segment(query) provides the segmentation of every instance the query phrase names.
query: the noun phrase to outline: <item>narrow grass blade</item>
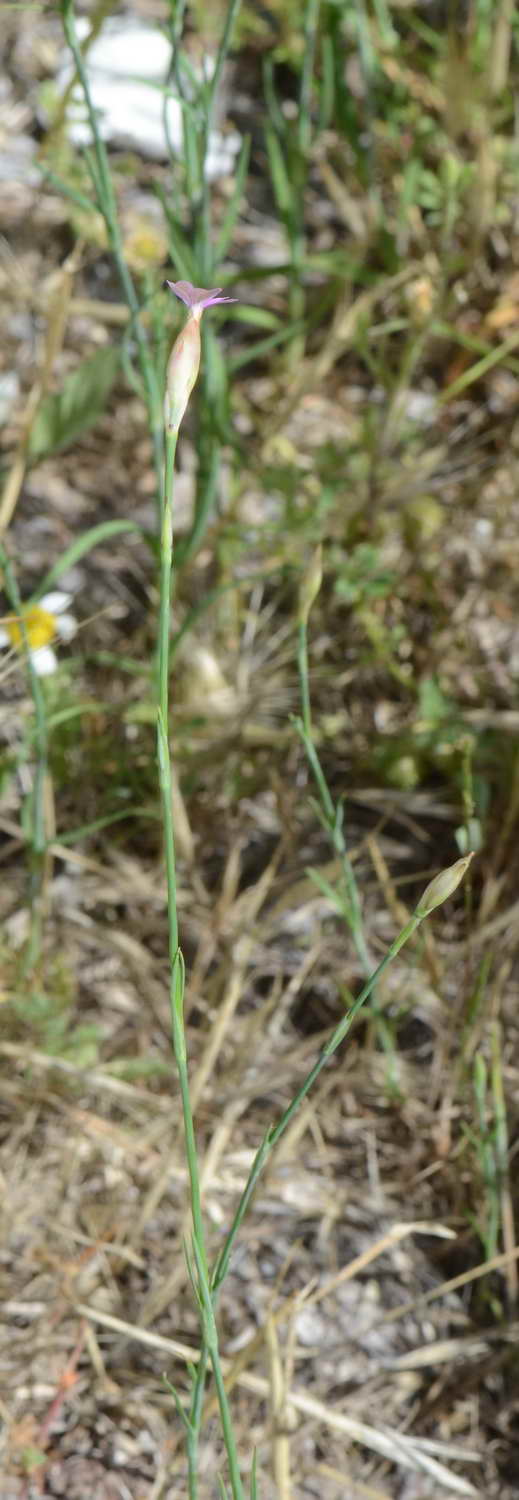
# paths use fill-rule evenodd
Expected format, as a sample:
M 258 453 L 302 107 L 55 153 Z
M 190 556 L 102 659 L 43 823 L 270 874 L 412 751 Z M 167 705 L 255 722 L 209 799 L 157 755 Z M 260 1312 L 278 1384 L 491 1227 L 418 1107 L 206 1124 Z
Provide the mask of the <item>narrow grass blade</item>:
M 45 576 L 32 597 L 31 602 L 35 602 L 51 589 L 57 581 L 85 555 L 95 547 L 115 538 L 116 536 L 131 532 L 143 535 L 142 529 L 136 522 L 121 520 L 114 520 L 101 523 L 91 528 L 75 540 L 65 551 Z
M 232 195 L 225 211 L 219 234 L 216 240 L 215 249 L 215 262 L 222 260 L 227 254 L 239 213 L 246 180 L 250 154 L 250 137 L 245 137 L 243 142 L 235 171 L 235 183 Z

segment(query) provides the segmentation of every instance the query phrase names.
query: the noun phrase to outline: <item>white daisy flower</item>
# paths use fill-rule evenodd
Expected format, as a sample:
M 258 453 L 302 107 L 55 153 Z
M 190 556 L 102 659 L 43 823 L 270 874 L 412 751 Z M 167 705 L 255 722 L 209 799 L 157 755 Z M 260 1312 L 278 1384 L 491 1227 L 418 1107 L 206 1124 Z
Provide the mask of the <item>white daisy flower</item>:
M 57 639 L 67 642 L 74 637 L 78 624 L 68 611 L 73 598 L 71 594 L 54 591 L 43 596 L 37 603 L 24 606 L 21 617 L 15 615 L 5 616 L 0 622 L 0 648 L 12 648 L 23 651 L 25 635 L 32 664 L 39 677 L 52 674 L 58 665 L 56 654 L 51 643 Z

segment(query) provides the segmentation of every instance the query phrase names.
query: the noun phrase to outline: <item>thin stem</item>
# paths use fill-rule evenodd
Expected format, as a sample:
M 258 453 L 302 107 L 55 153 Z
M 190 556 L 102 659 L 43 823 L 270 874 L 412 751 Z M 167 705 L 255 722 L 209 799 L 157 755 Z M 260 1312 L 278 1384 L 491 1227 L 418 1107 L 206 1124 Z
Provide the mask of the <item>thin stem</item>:
M 213 1293 L 218 1290 L 225 1278 L 235 1240 L 247 1211 L 260 1175 L 272 1151 L 327 1062 L 343 1041 L 351 1028 L 354 1020 L 388 965 L 393 961 L 402 947 L 413 935 L 425 917 L 425 912 L 415 912 L 393 942 L 378 967 L 366 982 L 357 998 L 347 1013 L 338 1024 L 300 1088 L 276 1125 L 268 1130 L 257 1153 L 232 1224 L 214 1268 L 211 1281 Z
M 315 745 L 312 732 L 308 655 L 308 613 L 303 613 L 299 622 L 297 655 L 302 711 L 302 719 L 295 719 L 295 726 L 302 740 L 316 783 L 325 825 L 341 867 L 343 887 L 341 907 L 346 922 L 351 932 L 356 952 L 366 976 L 370 974 L 371 962 L 364 931 L 361 902 L 354 870 L 349 857 L 339 810 L 334 804 Z M 372 993 L 372 1011 L 382 1046 L 388 1057 L 392 1058 L 393 1050 L 387 1021 L 378 1004 L 376 991 Z
M 299 622 L 297 658 L 302 710 L 302 718 L 294 720 L 296 729 L 304 745 L 308 761 L 313 773 L 326 826 L 334 849 L 340 860 L 347 901 L 344 913 L 352 934 L 356 950 L 366 974 L 369 975 L 371 965 L 364 934 L 361 905 L 356 879 L 349 856 L 338 810 L 333 801 L 315 745 L 312 732 L 309 678 L 307 625 L 309 616 L 302 615 Z
M 104 219 L 110 246 L 117 268 L 122 288 L 129 308 L 131 325 L 135 338 L 146 399 L 154 457 L 158 500 L 161 488 L 163 448 L 162 405 L 159 385 L 142 323 L 139 303 L 132 278 L 125 259 L 117 212 L 117 206 L 105 147 L 100 135 L 96 111 L 93 105 L 89 81 L 77 32 L 73 0 L 62 0 L 63 25 L 66 39 L 72 54 L 85 99 L 93 141 L 95 167 L 89 162 L 98 207 Z
M 185 566 L 191 560 L 198 550 L 205 534 L 210 519 L 213 513 L 219 477 L 221 445 L 207 432 L 200 431 L 198 483 L 193 522 L 190 530 L 179 550 L 179 565 Z
M 302 155 L 307 157 L 311 139 L 311 119 L 310 114 L 312 81 L 314 68 L 317 33 L 319 20 L 320 0 L 308 0 L 304 21 L 304 49 L 301 78 L 299 101 L 298 134 L 299 147 Z
M 199 1170 L 190 1094 L 183 1010 L 184 988 L 184 964 L 178 941 L 177 891 L 170 752 L 169 747 L 169 671 L 171 586 L 173 559 L 173 512 L 175 460 L 178 437 L 178 430 L 166 433 L 166 454 L 161 536 L 160 593 L 158 640 L 158 694 L 157 743 L 163 819 L 168 899 L 168 932 L 171 982 L 170 996 L 173 1044 L 181 1096 L 193 1226 L 193 1245 L 198 1271 L 203 1342 L 201 1359 L 194 1379 L 187 1442 L 190 1500 L 197 1500 L 197 1460 L 207 1362 L 210 1355 L 216 1385 L 224 1440 L 228 1458 L 233 1500 L 244 1500 L 232 1423 L 220 1362 L 217 1333 L 210 1293 L 201 1202 Z
M 304 745 L 307 757 L 315 779 L 327 830 L 330 836 L 333 847 L 340 861 L 348 905 L 344 908 L 357 953 L 366 972 L 369 972 L 370 962 L 364 935 L 360 901 L 357 884 L 349 856 L 338 812 L 333 802 L 311 733 L 305 726 L 304 719 L 294 719 L 295 727 Z M 299 663 L 303 668 L 303 675 L 301 679 L 301 690 L 303 709 L 308 721 L 309 708 L 306 702 L 308 695 L 308 684 L 307 661 L 303 662 L 300 650 Z
M 24 957 L 23 969 L 26 974 L 33 969 L 41 950 L 42 926 L 42 913 L 41 909 L 44 881 L 47 838 L 45 824 L 45 785 L 48 761 L 48 735 L 45 699 L 40 680 L 33 664 L 28 637 L 24 622 L 23 607 L 15 575 L 8 555 L 3 546 L 0 546 L 0 560 L 4 576 L 5 590 L 10 604 L 19 621 L 22 641 L 24 649 L 34 712 L 34 739 L 36 758 L 32 796 L 31 839 L 33 860 L 30 903 L 31 923 L 29 938 Z
M 189 1492 L 189 1500 L 197 1500 L 198 1491 L 197 1468 L 198 1450 L 202 1420 L 206 1378 L 209 1359 L 209 1352 L 206 1340 L 203 1334 L 199 1360 L 193 1374 L 193 1381 L 187 1442 L 187 1449 L 188 1467 L 190 1487 Z
M 176 867 L 169 732 L 169 658 L 171 617 L 171 588 L 173 557 L 173 521 L 174 471 L 178 431 L 166 433 L 166 454 L 161 534 L 159 626 L 158 630 L 158 691 L 157 746 L 163 822 L 168 904 L 168 936 L 170 967 L 170 1000 L 173 1044 L 181 1097 L 194 1238 L 201 1264 L 206 1265 L 206 1257 L 197 1152 L 190 1096 L 183 1010 L 184 988 L 184 963 L 179 946 Z M 196 1376 L 187 1446 L 190 1500 L 197 1500 L 197 1462 L 200 1414 L 205 1368 Z
M 222 72 L 229 49 L 234 26 L 241 4 L 241 0 L 229 0 L 224 26 L 213 72 L 208 89 L 207 108 L 207 135 L 212 125 L 215 104 Z
M 167 728 L 169 699 L 169 657 L 171 626 L 171 606 L 173 550 L 173 494 L 175 461 L 178 438 L 178 431 L 166 435 L 164 498 L 161 531 L 159 631 L 158 646 L 159 674 L 159 705 L 165 729 Z M 175 951 L 178 945 L 178 932 L 175 924 L 173 945 Z M 174 903 L 175 920 L 176 924 L 176 899 Z
M 163 99 L 163 118 L 164 132 L 170 160 L 173 161 L 175 154 L 170 134 L 168 105 L 171 97 L 171 85 L 174 80 L 176 84 L 178 97 L 182 98 L 182 89 L 179 71 L 179 52 L 183 28 L 186 5 L 186 0 L 169 0 L 169 31 L 171 46 L 171 54 L 165 84 Z
M 184 966 L 178 940 L 177 890 L 171 768 L 169 744 L 169 657 L 172 567 L 173 559 L 173 505 L 174 469 L 178 432 L 174 431 L 166 436 L 166 463 L 161 538 L 159 630 L 157 747 L 162 806 L 168 900 L 168 932 L 171 981 L 170 990 L 173 1041 L 181 1092 L 194 1233 L 201 1254 L 205 1257 L 199 1176 L 193 1121 L 190 1100 L 183 1012 L 184 984 Z
M 218 1346 L 216 1345 L 211 1351 L 211 1360 L 219 1405 L 222 1428 L 229 1466 L 229 1475 L 233 1500 L 245 1500 L 245 1494 L 240 1475 L 237 1450 L 230 1410 L 219 1354 Z
M 311 740 L 311 713 L 309 687 L 308 654 L 307 619 L 300 619 L 298 631 L 298 646 L 297 657 L 300 687 L 302 711 L 302 725 L 305 737 Z M 324 783 L 327 792 L 326 783 Z
M 288 165 L 293 184 L 292 201 L 287 225 L 290 248 L 291 268 L 288 303 L 291 324 L 304 319 L 306 298 L 302 278 L 302 270 L 306 247 L 304 196 L 308 179 L 309 159 L 312 138 L 311 95 L 320 4 L 320 0 L 307 0 L 303 24 L 304 47 L 299 95 L 299 105 L 293 156 Z M 305 346 L 305 332 L 294 339 L 288 352 L 289 365 L 295 365 L 303 354 Z
M 219 1352 L 217 1328 L 215 1319 L 214 1304 L 205 1263 L 201 1259 L 196 1241 L 193 1241 L 193 1248 L 198 1274 L 197 1292 L 205 1343 L 210 1355 L 219 1406 L 222 1429 L 229 1467 L 229 1475 L 233 1500 L 245 1500 L 239 1465 L 237 1448 Z

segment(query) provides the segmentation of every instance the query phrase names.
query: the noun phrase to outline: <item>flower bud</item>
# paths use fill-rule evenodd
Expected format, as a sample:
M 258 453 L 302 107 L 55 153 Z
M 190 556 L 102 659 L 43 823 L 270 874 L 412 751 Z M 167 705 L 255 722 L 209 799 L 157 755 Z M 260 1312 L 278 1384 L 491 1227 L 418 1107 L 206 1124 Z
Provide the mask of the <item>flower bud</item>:
M 299 623 L 306 626 L 311 608 L 320 590 L 322 579 L 322 547 L 320 543 L 315 550 L 303 575 L 299 589 L 298 608 L 298 619 Z
M 165 400 L 165 420 L 166 432 L 170 434 L 177 432 L 184 416 L 192 390 L 197 378 L 200 364 L 201 344 L 199 317 L 191 315 L 175 341 L 168 361 Z
M 427 916 L 438 906 L 451 897 L 461 883 L 473 857 L 473 851 L 458 860 L 451 866 L 440 872 L 427 886 L 415 909 L 415 916 L 422 918 Z

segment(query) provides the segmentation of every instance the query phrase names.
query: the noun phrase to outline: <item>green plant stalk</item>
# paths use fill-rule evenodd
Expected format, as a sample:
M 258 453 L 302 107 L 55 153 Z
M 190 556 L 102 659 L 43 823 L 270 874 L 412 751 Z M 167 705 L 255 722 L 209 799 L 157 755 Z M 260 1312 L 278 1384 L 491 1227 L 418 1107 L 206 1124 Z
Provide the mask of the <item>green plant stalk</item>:
M 492 1057 L 491 1070 L 492 1092 L 495 1128 L 495 1154 L 498 1183 L 501 1190 L 506 1183 L 508 1165 L 508 1136 L 501 1050 L 501 1030 L 498 1020 L 492 1023 L 491 1039 Z
M 186 1445 L 189 1475 L 194 1477 L 194 1487 L 190 1492 L 190 1500 L 196 1500 L 197 1492 L 197 1464 L 199 1440 L 202 1421 L 206 1378 L 209 1359 L 209 1351 L 206 1339 L 203 1333 L 200 1357 L 193 1372 L 192 1381 L 192 1395 L 189 1416 L 189 1425 Z
M 211 1279 L 213 1295 L 219 1289 L 228 1271 L 230 1258 L 236 1238 L 251 1201 L 256 1186 L 267 1160 L 328 1061 L 346 1037 L 359 1011 L 369 997 L 385 970 L 416 931 L 428 913 L 417 909 L 394 940 L 383 959 L 365 984 L 353 1004 L 334 1030 L 300 1088 L 276 1125 L 268 1130 L 257 1152 L 230 1229 L 214 1267 Z
M 241 5 L 241 0 L 229 0 L 221 41 L 218 50 L 215 67 L 210 81 L 208 93 L 207 122 L 208 133 L 212 125 L 215 105 L 223 68 L 230 45 L 232 33 Z
M 308 652 L 308 613 L 303 613 L 299 620 L 297 657 L 302 709 L 302 719 L 295 719 L 295 726 L 302 740 L 316 783 L 324 821 L 335 852 L 340 860 L 345 896 L 341 901 L 341 909 L 352 936 L 355 948 L 365 975 L 370 976 L 371 962 L 365 938 L 361 904 L 356 878 L 349 856 L 343 831 L 318 755 L 312 733 L 309 681 Z M 395 1064 L 395 1049 L 388 1022 L 379 1004 L 374 990 L 372 996 L 372 1014 L 379 1040 L 388 1061 L 389 1076 L 388 1081 L 392 1092 L 399 1092 Z
M 195 103 L 200 118 L 197 123 L 190 109 L 183 109 L 184 157 L 196 163 L 194 184 L 190 195 L 193 226 L 194 257 L 196 262 L 196 277 L 209 286 L 217 278 L 212 229 L 210 191 L 206 168 L 210 137 L 219 86 L 241 0 L 229 0 L 212 76 L 209 81 L 202 81 L 197 91 Z M 198 443 L 199 467 L 193 524 L 187 537 L 178 550 L 178 567 L 184 567 L 198 550 L 213 512 L 218 483 L 222 442 L 213 429 L 210 395 L 204 373 L 201 390 Z M 170 24 L 173 51 L 172 68 L 180 98 L 184 98 L 178 62 L 178 52 L 184 9 L 183 0 L 169 0 Z M 207 413 L 208 421 L 204 423 L 204 413 Z
M 168 939 L 170 966 L 170 996 L 173 1043 L 181 1094 L 194 1235 L 201 1255 L 205 1257 L 204 1236 L 197 1154 L 190 1098 L 183 1011 L 184 985 L 184 964 L 179 946 L 177 901 L 176 863 L 173 812 L 171 766 L 169 743 L 169 656 L 172 566 L 173 562 L 173 500 L 175 456 L 179 430 L 167 434 L 163 513 L 161 535 L 159 628 L 158 635 L 158 691 L 157 748 L 163 822 L 168 906 Z
M 307 182 L 312 131 L 311 114 L 311 94 L 320 6 L 320 0 L 307 0 L 303 26 L 304 49 L 298 102 L 296 178 L 293 207 L 297 209 L 297 222 L 293 222 L 289 231 L 291 262 L 291 272 L 288 303 L 290 323 L 294 323 L 305 316 L 305 294 L 302 282 L 302 268 L 306 249 L 304 195 Z M 295 338 L 289 350 L 290 359 L 293 365 L 303 356 L 305 345 L 305 333 L 299 339 Z
M 219 1405 L 221 1423 L 228 1460 L 229 1468 L 229 1475 L 233 1500 L 245 1500 L 245 1496 L 239 1468 L 237 1449 L 224 1379 L 219 1356 L 218 1344 L 211 1349 L 211 1361 Z
M 164 132 L 170 159 L 173 159 L 174 154 L 169 132 L 168 117 L 168 105 L 170 94 L 171 83 L 175 81 L 179 98 L 181 97 L 181 88 L 178 62 L 178 58 L 186 7 L 186 0 L 170 0 L 169 7 L 170 16 L 169 21 L 169 31 L 171 47 L 171 53 L 163 99 L 163 118 Z
M 109 244 L 116 263 L 121 285 L 130 313 L 130 318 L 135 337 L 147 407 L 157 484 L 157 502 L 159 506 L 162 480 L 163 450 L 162 403 L 159 385 L 142 323 L 139 303 L 132 278 L 125 258 L 117 211 L 117 206 L 105 147 L 99 132 L 96 112 L 93 106 L 88 78 L 77 33 L 73 0 L 62 0 L 63 23 L 66 40 L 72 54 L 85 99 L 93 141 L 96 170 L 87 155 L 97 205 L 105 223 Z
M 315 53 L 319 20 L 320 0 L 308 0 L 303 26 L 304 44 L 304 49 L 299 98 L 298 135 L 298 141 L 301 154 L 307 158 L 311 142 L 311 121 L 310 116 L 312 83 L 315 61 Z
M 189 532 L 179 549 L 179 566 L 184 567 L 197 553 L 205 535 L 209 521 L 214 511 L 220 468 L 221 444 L 213 434 L 200 432 L 198 481 L 193 522 Z
M 169 743 L 169 655 L 171 620 L 171 594 L 172 590 L 174 469 L 179 429 L 166 433 L 164 492 L 162 514 L 160 562 L 160 594 L 158 636 L 158 684 L 157 749 L 163 822 L 168 908 L 168 940 L 170 967 L 170 1001 L 173 1047 L 180 1087 L 194 1239 L 201 1261 L 205 1264 L 206 1258 L 197 1152 L 190 1096 L 183 1011 L 184 985 L 184 964 L 179 946 L 175 842 L 173 815 L 171 767 Z M 198 1500 L 197 1463 L 200 1420 L 195 1427 L 190 1419 L 186 1442 L 190 1500 Z M 195 1411 L 199 1412 L 198 1402 Z
M 194 1250 L 198 1271 L 202 1336 L 201 1360 L 193 1379 L 193 1391 L 186 1435 L 190 1500 L 196 1500 L 198 1492 L 197 1462 L 206 1370 L 210 1358 L 216 1384 L 222 1428 L 229 1466 L 233 1500 L 244 1500 L 239 1470 L 236 1445 L 219 1357 L 217 1334 L 210 1294 L 201 1200 L 199 1171 L 190 1092 L 183 1010 L 184 986 L 184 966 L 178 938 L 176 866 L 168 724 L 169 720 L 169 669 L 171 586 L 173 559 L 173 526 L 174 472 L 178 433 L 177 429 L 166 433 L 164 491 L 161 532 L 160 593 L 158 641 L 158 686 L 157 747 L 163 821 L 168 904 L 168 940 L 170 964 L 170 997 L 173 1045 L 181 1096 L 186 1156 L 189 1178 Z
M 487 1118 L 488 1098 L 488 1076 L 486 1062 L 479 1052 L 474 1059 L 474 1089 L 476 1101 L 477 1131 L 475 1138 L 475 1143 L 484 1194 L 484 1217 L 477 1226 L 487 1259 L 491 1259 L 497 1253 L 499 1220 L 499 1196 L 493 1134 Z
M 297 657 L 302 709 L 302 717 L 294 720 L 295 727 L 303 743 L 309 764 L 313 773 L 324 818 L 335 852 L 340 860 L 348 904 L 347 916 L 356 950 L 366 973 L 370 972 L 370 961 L 364 935 L 360 901 L 357 884 L 347 849 L 343 832 L 337 817 L 337 811 L 330 793 L 314 742 L 312 732 L 309 685 L 307 619 L 301 619 L 299 623 Z
M 496 1019 L 492 1024 L 491 1039 L 492 1058 L 491 1067 L 491 1081 L 494 1112 L 494 1148 L 496 1172 L 496 1186 L 498 1198 L 498 1226 L 505 1251 L 513 1248 L 515 1241 L 514 1222 L 508 1169 L 509 1147 L 505 1095 L 503 1079 L 501 1025 Z M 516 1280 L 511 1261 L 511 1270 L 508 1285 L 510 1300 L 515 1302 L 517 1297 Z
M 3 546 L 0 546 L 0 563 L 3 569 L 6 595 L 13 610 L 20 620 L 20 627 L 25 654 L 34 713 L 35 734 L 34 739 L 36 758 L 32 798 L 31 832 L 32 860 L 30 907 L 31 920 L 29 937 L 23 960 L 23 971 L 25 975 L 32 971 L 41 953 L 42 929 L 42 914 L 41 905 L 43 889 L 47 838 L 45 826 L 45 783 L 48 761 L 48 735 L 46 705 L 41 683 L 32 661 L 28 638 L 24 623 L 22 601 L 9 557 Z
M 220 1359 L 213 1298 L 211 1292 L 206 1264 L 200 1256 L 198 1246 L 194 1240 L 193 1248 L 197 1266 L 198 1280 L 197 1293 L 204 1335 L 204 1346 L 209 1351 L 218 1399 L 222 1429 L 229 1467 L 229 1475 L 233 1500 L 245 1500 L 245 1496 L 240 1473 L 237 1449 L 225 1383 Z

